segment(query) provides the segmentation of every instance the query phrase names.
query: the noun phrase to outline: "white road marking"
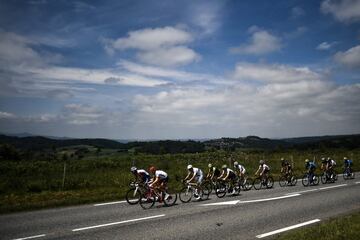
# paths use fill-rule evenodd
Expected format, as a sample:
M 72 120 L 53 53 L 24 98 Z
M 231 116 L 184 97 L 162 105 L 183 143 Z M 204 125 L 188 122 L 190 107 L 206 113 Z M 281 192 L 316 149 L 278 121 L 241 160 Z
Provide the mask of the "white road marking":
M 355 182 L 355 184 L 360 184 L 360 182 Z
M 99 206 L 110 205 L 115 204 L 126 203 L 126 201 L 118 201 L 114 202 L 110 202 L 106 203 L 95 204 L 92 206 Z
M 141 218 L 126 220 L 123 221 L 110 223 L 98 225 L 81 228 L 71 230 L 74 232 L 87 230 L 97 228 L 109 226 L 121 224 L 131 222 L 135 222 L 144 220 L 157 218 L 166 216 L 164 215 L 166 214 L 161 214 L 163 215 L 158 215 L 152 216 Z
M 327 187 L 319 188 L 319 190 L 323 190 L 327 189 L 336 188 L 340 187 L 347 186 L 347 184 L 342 184 L 340 185 L 331 186 Z
M 219 202 L 215 203 L 203 204 L 200 206 L 210 206 L 225 205 L 234 205 L 238 203 L 239 201 L 240 203 L 240 200 L 237 200 L 233 201 Z
M 320 219 L 316 219 L 306 222 L 302 223 L 287 227 L 270 232 L 263 234 L 255 236 L 258 238 L 263 238 L 269 236 L 286 231 L 301 227 L 307 225 L 315 223 L 320 221 Z
M 247 203 L 260 202 L 269 201 L 281 199 L 293 197 L 299 196 L 302 194 L 294 194 L 290 195 L 287 195 L 278 197 L 268 198 L 263 199 L 249 200 L 244 201 L 240 200 L 239 203 Z
M 247 203 L 260 202 L 276 200 L 293 197 L 298 196 L 300 196 L 300 194 L 291 194 L 293 195 L 288 195 L 277 197 L 261 199 L 249 200 L 244 201 L 240 200 L 229 201 L 213 203 L 205 204 L 200 205 L 202 206 L 211 206 L 228 205 L 234 205 L 240 203 Z
M 289 193 L 286 193 L 286 195 L 299 194 L 309 192 L 317 191 L 320 189 L 317 188 L 315 189 L 306 190 L 302 191 Z
M 22 238 L 12 239 L 15 240 L 21 240 L 32 239 L 44 237 L 47 235 L 44 234 L 40 234 L 42 235 L 31 236 Z

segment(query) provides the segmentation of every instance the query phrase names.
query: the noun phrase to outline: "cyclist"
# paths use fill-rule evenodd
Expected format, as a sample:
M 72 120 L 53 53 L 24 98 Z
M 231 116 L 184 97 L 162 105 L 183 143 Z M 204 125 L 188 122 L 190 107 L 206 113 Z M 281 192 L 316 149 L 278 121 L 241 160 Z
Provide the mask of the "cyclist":
M 351 175 L 352 173 L 352 168 L 351 168 L 353 163 L 351 159 L 349 159 L 346 157 L 344 157 L 344 167 L 346 171 L 347 167 L 349 169 L 348 174 Z
M 137 169 L 134 165 L 130 170 L 132 174 L 133 174 L 135 178 L 135 182 L 138 182 L 142 184 L 147 185 L 147 184 L 150 180 L 150 176 L 148 172 L 143 169 Z
M 208 172 L 206 178 L 206 179 L 213 180 L 214 178 L 218 178 L 220 176 L 221 172 L 221 171 L 210 163 L 208 165 Z
M 185 178 L 184 181 L 188 180 L 187 182 L 189 183 L 193 181 L 195 181 L 199 187 L 201 185 L 203 178 L 203 173 L 201 169 L 191 166 L 193 165 L 189 165 L 187 166 L 188 174 Z
M 234 163 L 234 167 L 236 172 L 240 179 L 242 179 L 246 176 L 245 175 L 246 170 L 244 166 L 240 164 L 236 161 Z
M 153 173 L 153 178 L 149 183 L 149 187 L 158 188 L 160 191 L 165 192 L 165 198 L 166 200 L 169 196 L 169 194 L 167 192 L 167 184 L 169 180 L 168 174 L 165 172 L 161 170 L 157 170 L 156 167 L 153 166 L 149 168 L 149 171 L 152 175 Z
M 229 181 L 230 185 L 230 189 L 233 189 L 232 194 L 235 194 L 235 190 L 234 185 L 237 177 L 236 176 L 235 172 L 231 169 L 226 166 L 228 165 L 223 165 L 222 168 L 222 172 L 220 176 L 218 178 L 219 180 L 228 181 Z
M 292 167 L 290 163 L 286 160 L 283 158 L 281 158 L 281 173 L 284 174 L 284 175 L 289 182 L 290 184 L 291 179 L 289 179 L 289 176 L 293 175 L 292 174 Z
M 261 176 L 263 180 L 267 181 L 269 172 L 270 172 L 270 167 L 267 165 L 266 165 L 264 160 L 260 160 L 259 163 L 260 164 L 258 169 L 255 173 L 256 176 L 259 172 L 260 178 Z
M 329 157 L 327 159 L 326 170 L 328 173 L 331 180 L 334 176 L 333 177 L 334 171 L 334 169 L 336 165 L 336 162 L 332 159 Z
M 305 162 L 305 169 L 309 170 L 308 171 L 308 175 L 310 176 L 310 180 L 312 183 L 314 179 L 313 179 L 316 168 L 316 165 L 314 161 L 309 161 L 309 159 L 306 159 Z

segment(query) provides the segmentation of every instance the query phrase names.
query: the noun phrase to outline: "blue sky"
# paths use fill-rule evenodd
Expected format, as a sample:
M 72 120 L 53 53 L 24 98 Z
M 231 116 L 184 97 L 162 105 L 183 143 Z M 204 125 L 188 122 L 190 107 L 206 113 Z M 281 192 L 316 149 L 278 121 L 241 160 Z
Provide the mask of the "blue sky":
M 20 1 L 0 1 L 0 132 L 12 133 L 29 132 L 35 134 L 74 137 L 98 137 L 122 139 L 169 139 L 234 137 L 254 135 L 272 138 L 335 134 L 351 134 L 360 132 L 360 0 L 282 1 L 170 1 L 166 0 L 148 1 L 115 1 L 24 0 Z

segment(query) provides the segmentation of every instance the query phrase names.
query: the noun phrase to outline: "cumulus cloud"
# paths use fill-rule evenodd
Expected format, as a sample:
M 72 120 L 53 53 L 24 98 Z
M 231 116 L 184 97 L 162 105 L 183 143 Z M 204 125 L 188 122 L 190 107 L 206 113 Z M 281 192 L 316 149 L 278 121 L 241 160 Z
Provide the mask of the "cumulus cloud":
M 356 46 L 351 48 L 344 52 L 339 51 L 341 52 L 336 53 L 334 57 L 335 61 L 347 67 L 351 68 L 360 69 L 360 45 L 358 45 Z
M 221 24 L 220 13 L 222 6 L 220 2 L 216 1 L 205 1 L 201 2 L 196 2 L 192 5 L 190 11 L 192 22 L 193 25 L 199 27 L 202 35 L 209 35 L 214 33 L 219 28 Z
M 321 7 L 321 11 L 325 14 L 330 14 L 334 16 L 338 21 L 346 23 L 355 22 L 359 21 L 360 19 L 360 0 L 326 0 L 322 2 Z
M 338 86 L 328 80 L 326 75 L 314 71 L 306 67 L 295 67 L 287 65 L 279 65 L 238 63 L 232 76 L 238 80 L 230 87 L 222 87 L 215 90 L 196 90 L 191 88 L 171 89 L 148 95 L 140 94 L 134 98 L 134 103 L 139 111 L 137 116 L 142 118 L 140 125 L 164 126 L 179 135 L 183 134 L 175 129 L 180 126 L 184 129 L 197 129 L 197 131 L 208 132 L 215 134 L 218 130 L 223 134 L 227 133 L 231 136 L 242 135 L 252 133 L 264 134 L 289 136 L 290 135 L 306 135 L 315 134 L 310 131 L 318 131 L 329 126 L 339 126 L 340 132 L 345 129 L 344 122 L 351 123 L 354 129 L 354 123 L 360 119 L 360 107 L 357 103 L 360 99 L 360 84 Z
M 240 45 L 239 47 L 234 47 L 230 49 L 231 54 L 232 53 L 238 54 L 261 55 L 268 54 L 274 52 L 279 51 L 282 47 L 281 39 L 265 30 L 260 29 L 256 26 L 252 26 L 249 30 L 249 31 L 252 35 L 250 40 L 248 43 Z
M 105 46 L 105 49 L 108 53 L 113 54 L 115 50 L 135 49 L 137 52 L 136 57 L 141 61 L 145 63 L 163 66 L 172 66 L 185 65 L 200 59 L 200 55 L 185 45 L 193 41 L 192 35 L 188 32 L 182 29 L 171 27 L 165 27 L 163 28 L 148 28 L 129 32 L 127 36 L 116 40 L 102 40 Z

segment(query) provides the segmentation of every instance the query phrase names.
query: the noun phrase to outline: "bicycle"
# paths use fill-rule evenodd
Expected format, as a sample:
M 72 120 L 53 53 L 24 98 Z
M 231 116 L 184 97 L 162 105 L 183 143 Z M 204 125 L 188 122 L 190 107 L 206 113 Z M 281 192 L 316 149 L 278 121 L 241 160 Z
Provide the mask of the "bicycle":
M 190 183 L 186 183 L 185 185 L 182 189 L 179 194 L 179 198 L 181 202 L 186 203 L 190 202 L 192 198 L 193 197 L 194 197 L 198 200 L 203 200 L 208 199 L 210 192 L 210 191 L 207 187 L 202 184 L 203 185 L 198 186 L 197 183 L 189 182 Z M 206 189 L 204 192 L 204 188 Z
M 334 183 L 337 179 L 337 175 L 335 171 L 336 170 L 331 170 L 333 171 L 324 171 L 322 175 L 321 176 L 321 181 L 323 184 L 330 183 Z
M 343 176 L 344 180 L 353 179 L 355 178 L 355 174 L 350 167 L 351 166 L 346 166 L 348 167 L 345 167 L 343 174 Z
M 215 190 L 217 185 L 217 181 L 212 179 L 206 179 L 202 184 L 203 188 L 207 190 L 208 190 L 208 195 L 210 195 L 211 194 L 213 190 Z
M 141 207 L 144 209 L 148 209 L 152 208 L 156 201 L 159 201 L 159 203 L 163 203 L 167 207 L 175 205 L 175 204 L 177 200 L 177 194 L 172 192 L 173 191 L 168 191 L 166 192 L 170 195 L 166 198 L 165 197 L 165 191 L 163 191 L 158 188 L 149 187 L 148 191 L 144 194 L 141 197 L 139 202 Z
M 259 190 L 262 188 L 266 188 L 269 189 L 273 187 L 274 183 L 273 177 L 271 176 L 266 177 L 268 178 L 264 178 L 263 176 L 259 176 L 254 179 L 252 184 L 254 188 L 254 189 Z
M 281 176 L 280 176 L 279 180 L 279 184 L 281 187 L 290 186 L 295 186 L 297 182 L 297 177 L 295 176 L 291 173 L 292 174 L 284 174 Z
M 252 184 L 253 180 L 246 175 L 242 177 L 239 177 L 238 183 L 244 191 L 245 191 L 252 190 L 250 189 L 254 186 Z
M 308 187 L 306 186 L 313 185 L 318 185 L 319 183 L 319 176 L 318 176 L 314 173 L 305 173 L 305 174 L 302 179 L 302 182 L 303 186 Z
M 218 198 L 223 198 L 227 193 L 231 193 L 232 191 L 232 195 L 239 195 L 240 193 L 241 187 L 238 182 L 239 181 L 236 181 L 232 183 L 229 181 L 219 180 L 217 183 L 216 190 L 215 188 L 215 193 Z
M 139 203 L 141 197 L 147 190 L 147 185 L 136 182 L 130 182 L 129 187 L 130 185 L 130 189 L 127 192 L 125 196 L 126 201 L 131 205 L 134 205 Z

